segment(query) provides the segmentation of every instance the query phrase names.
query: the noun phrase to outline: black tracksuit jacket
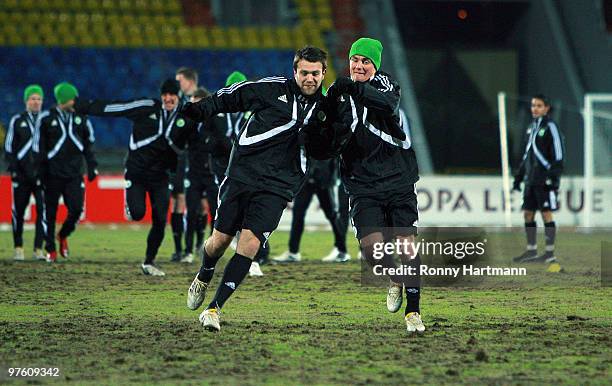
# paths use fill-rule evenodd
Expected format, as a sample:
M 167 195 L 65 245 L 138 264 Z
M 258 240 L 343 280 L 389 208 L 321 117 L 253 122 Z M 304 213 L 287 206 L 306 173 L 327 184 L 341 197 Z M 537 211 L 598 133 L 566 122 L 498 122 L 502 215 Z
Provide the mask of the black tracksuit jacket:
M 65 112 L 56 107 L 41 116 L 40 126 L 34 141 L 33 150 L 39 155 L 37 157 L 41 175 L 49 177 L 69 178 L 82 177 L 83 155 L 85 159 L 88 172 L 92 172 L 97 167 L 97 163 L 93 149 L 95 141 L 93 128 L 86 115 L 77 112 L 75 113 Z
M 35 138 L 35 134 L 39 129 L 40 122 L 42 117 L 46 116 L 49 112 L 41 112 L 34 114 L 25 111 L 13 116 L 10 121 L 5 139 L 5 156 L 8 166 L 8 170 L 13 178 L 19 180 L 23 179 L 27 181 L 34 182 L 38 176 L 38 172 L 33 151 L 33 146 Z
M 244 111 L 251 111 L 252 113 L 234 143 L 227 172 L 228 177 L 259 189 L 275 193 L 290 201 L 299 190 L 304 181 L 305 173 L 307 169 L 307 161 L 300 137 L 300 131 L 310 120 L 322 96 L 320 89 L 313 96 L 304 97 L 294 79 L 286 79 L 282 77 L 270 77 L 254 82 L 246 81 L 221 89 L 215 94 L 195 104 L 185 105 L 185 114 L 198 122 L 222 112 L 226 113 Z
M 516 176 L 519 181 L 524 181 L 526 185 L 535 186 L 542 186 L 547 184 L 547 180 L 552 179 L 557 179 L 557 183 L 563 170 L 564 142 L 563 135 L 554 121 L 545 115 L 539 119 L 534 120 L 527 130 L 525 136 L 525 148 L 520 165 Z
M 177 152 L 168 139 L 171 135 L 172 131 L 181 125 L 187 125 L 186 121 L 180 112 L 180 104 L 174 111 L 169 112 L 164 109 L 160 100 L 151 98 L 144 98 L 130 101 L 110 101 L 96 100 L 88 101 L 77 99 L 75 106 L 76 110 L 90 115 L 106 117 L 124 117 L 130 119 L 133 124 L 129 142 L 129 150 L 125 166 L 132 179 L 140 179 L 146 181 L 152 178 L 167 178 L 170 171 L 175 171 L 177 166 Z
M 400 118 L 399 103 L 401 93 L 399 85 L 386 73 L 379 70 L 369 82 L 353 82 L 350 90 L 337 90 L 334 83 L 330 88 L 322 107 L 326 117 L 324 124 L 329 126 L 312 134 L 307 142 L 308 152 L 319 159 L 341 155 L 341 177 L 346 190 L 351 196 L 365 196 L 382 192 L 411 189 L 419 179 L 417 162 L 409 134 L 409 124 L 406 119 Z

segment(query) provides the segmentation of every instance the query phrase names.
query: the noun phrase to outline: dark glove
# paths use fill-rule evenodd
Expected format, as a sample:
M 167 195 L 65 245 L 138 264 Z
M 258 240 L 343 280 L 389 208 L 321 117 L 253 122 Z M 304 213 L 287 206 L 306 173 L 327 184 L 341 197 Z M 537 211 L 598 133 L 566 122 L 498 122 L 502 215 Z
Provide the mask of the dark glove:
M 521 185 L 523 177 L 518 175 L 514 177 L 513 187 L 512 190 L 520 192 L 521 190 Z
M 88 170 L 88 174 L 87 177 L 89 182 L 92 182 L 97 178 L 98 174 L 98 170 L 94 168 L 95 169 L 92 169 Z
M 196 103 L 187 102 L 187 103 L 182 106 L 181 112 L 185 117 L 190 119 L 196 122 L 202 122 L 207 117 L 204 117 L 202 111 L 197 107 Z
M 348 77 L 338 77 L 334 83 L 335 88 L 336 86 L 337 93 L 342 94 L 346 93 L 347 94 L 354 94 L 357 86 L 357 84 L 352 80 Z
M 551 176 L 547 178 L 545 182 L 545 185 L 548 190 L 558 190 L 560 185 L 560 178 L 557 176 Z

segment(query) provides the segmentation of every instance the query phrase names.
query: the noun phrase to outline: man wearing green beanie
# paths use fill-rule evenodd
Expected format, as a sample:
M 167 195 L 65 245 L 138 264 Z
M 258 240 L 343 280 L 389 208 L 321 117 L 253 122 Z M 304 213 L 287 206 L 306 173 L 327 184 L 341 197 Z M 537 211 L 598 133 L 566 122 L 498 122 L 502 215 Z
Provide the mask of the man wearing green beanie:
M 13 212 L 12 223 L 13 238 L 15 250 L 14 260 L 24 260 L 23 239 L 23 233 L 24 215 L 32 194 L 34 195 L 37 207 L 34 245 L 34 258 L 44 260 L 45 258 L 42 251 L 43 238 L 44 234 L 43 219 L 44 202 L 41 182 L 32 147 L 32 143 L 37 132 L 41 119 L 47 112 L 41 113 L 44 94 L 41 86 L 33 84 L 26 87 L 23 94 L 23 98 L 26 108 L 23 112 L 12 117 L 10 121 L 5 139 L 5 154 L 12 181 Z
M 60 254 L 64 257 L 68 257 L 69 251 L 67 239 L 74 231 L 83 211 L 85 185 L 82 176 L 83 157 L 86 162 L 88 180 L 92 182 L 97 176 L 97 163 L 93 149 L 95 140 L 93 128 L 86 115 L 75 113 L 74 109 L 75 99 L 78 95 L 77 87 L 67 82 L 61 82 L 54 87 L 54 94 L 57 104 L 41 121 L 39 132 L 34 142 L 34 151 L 38 153 L 45 194 L 46 223 L 47 227 L 45 248 L 48 253 L 48 261 L 54 262 L 57 257 L 55 238 L 55 220 L 61 195 L 68 210 L 68 214 L 57 236 L 60 246 Z
M 332 130 L 323 131 L 331 138 L 322 138 L 318 143 L 332 143 L 331 154 L 341 154 L 341 173 L 342 181 L 350 198 L 352 219 L 363 257 L 373 267 L 395 267 L 392 255 L 383 255 L 378 262 L 374 260 L 374 248 L 388 242 L 410 243 L 414 240 L 418 221 L 416 186 L 419 177 L 415 154 L 412 148 L 407 119 L 400 118 L 399 106 L 401 94 L 399 84 L 388 74 L 381 70 L 383 45 L 378 40 L 365 37 L 354 41 L 349 52 L 349 67 L 350 77 L 339 77 L 330 88 L 327 97 L 327 111 L 322 115 L 331 117 Z M 403 263 L 415 267 L 417 275 L 403 277 L 399 275 L 391 277 L 387 298 L 387 307 L 390 312 L 397 312 L 402 305 L 404 288 L 406 295 L 405 323 L 409 333 L 425 331 L 420 314 L 420 279 L 419 275 L 420 257 L 411 249 L 400 254 Z M 384 236 L 390 228 L 394 231 L 392 237 Z
M 71 107 L 74 103 L 74 99 L 78 96 L 78 91 L 75 86 L 67 82 L 61 82 L 54 87 L 54 94 L 58 105 L 64 105 L 66 108 L 69 104 Z

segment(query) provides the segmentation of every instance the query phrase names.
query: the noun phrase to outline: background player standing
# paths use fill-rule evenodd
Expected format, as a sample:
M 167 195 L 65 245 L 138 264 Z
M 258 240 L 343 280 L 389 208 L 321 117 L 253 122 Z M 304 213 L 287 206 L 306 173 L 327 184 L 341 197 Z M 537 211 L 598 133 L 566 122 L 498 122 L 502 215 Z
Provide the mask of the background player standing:
M 547 98 L 542 94 L 534 96 L 531 100 L 531 112 L 533 120 L 526 132 L 526 141 L 525 150 L 518 171 L 515 176 L 513 190 L 521 191 L 521 183 L 525 182 L 522 207 L 524 215 L 526 236 L 527 240 L 526 251 L 512 260 L 516 262 L 542 262 L 551 263 L 557 261 L 554 252 L 554 246 L 556 235 L 556 227 L 552 213 L 558 209 L 558 192 L 563 165 L 564 141 L 563 136 L 555 122 L 548 116 L 551 106 Z M 545 241 L 546 245 L 544 254 L 537 256 L 537 249 L 535 212 L 540 210 L 545 229 Z
M 176 169 L 170 173 L 171 206 L 172 210 L 171 215 L 171 225 L 175 250 L 171 257 L 171 261 L 178 262 L 178 261 L 187 262 L 193 258 L 188 256 L 188 252 L 184 251 L 182 247 L 182 241 L 185 228 L 185 215 L 186 207 L 185 184 L 185 174 L 188 167 L 187 151 L 182 151 L 178 156 Z M 178 82 L 180 87 L 179 96 L 179 104 L 187 103 L 198 88 L 198 73 L 194 69 L 187 67 L 181 67 L 176 72 L 175 77 Z
M 186 244 L 185 255 L 181 261 L 189 263 L 193 262 L 193 235 L 197 236 L 196 247 L 197 251 L 202 247 L 205 227 L 209 214 L 214 218 L 216 210 L 218 190 L 213 171 L 213 161 L 212 152 L 217 141 L 215 137 L 214 127 L 208 121 L 196 125 L 183 135 L 187 144 L 188 162 L 189 166 L 187 170 L 185 182 L 187 209 L 187 227 L 185 240 Z M 191 102 L 196 102 L 211 95 L 205 88 L 199 88 L 191 98 Z
M 57 259 L 56 247 L 54 238 L 56 217 L 60 196 L 62 196 L 69 213 L 57 235 L 60 246 L 60 253 L 64 258 L 69 256 L 68 238 L 75 229 L 83 210 L 85 186 L 82 175 L 83 156 L 85 158 L 87 169 L 87 178 L 91 183 L 97 176 L 97 163 L 93 149 L 95 140 L 93 127 L 85 115 L 74 111 L 75 98 L 79 95 L 77 90 L 71 83 L 63 82 L 55 86 L 54 90 L 57 106 L 41 119 L 39 134 L 34 143 L 34 151 L 38 153 L 41 174 L 44 187 L 45 202 L 46 242 L 45 248 L 48 253 L 48 259 L 52 262 Z
M 44 197 L 38 167 L 35 161 L 32 148 L 35 135 L 39 128 L 41 118 L 49 113 L 41 113 L 44 95 L 43 88 L 34 84 L 26 87 L 24 91 L 23 99 L 26 107 L 25 111 L 12 117 L 10 121 L 5 142 L 5 154 L 12 183 L 12 228 L 15 251 L 14 260 L 24 260 L 23 235 L 24 213 L 30 201 L 30 196 L 34 194 L 36 205 L 36 221 L 34 245 L 34 259 L 45 260 L 42 248 L 44 234 L 43 225 L 43 219 L 45 215 Z

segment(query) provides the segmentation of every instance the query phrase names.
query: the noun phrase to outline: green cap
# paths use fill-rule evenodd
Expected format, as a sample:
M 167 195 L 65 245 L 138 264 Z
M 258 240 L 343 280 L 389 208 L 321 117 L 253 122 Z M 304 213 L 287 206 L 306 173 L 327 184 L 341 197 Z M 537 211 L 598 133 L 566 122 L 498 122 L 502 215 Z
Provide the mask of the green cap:
M 380 68 L 381 60 L 381 56 L 383 48 L 381 42 L 375 39 L 363 37 L 354 42 L 351 47 L 349 54 L 349 59 L 354 55 L 361 55 L 366 57 L 371 60 L 374 64 L 377 70 Z
M 43 90 L 41 86 L 36 84 L 32 84 L 27 86 L 24 91 L 24 102 L 26 102 L 32 94 L 36 94 L 40 95 L 41 98 L 44 98 L 44 94 Z
M 54 87 L 54 92 L 55 98 L 58 104 L 63 104 L 73 99 L 78 96 L 78 91 L 75 86 L 67 82 L 61 82 Z
M 225 85 L 226 87 L 236 83 L 241 82 L 247 80 L 246 76 L 242 73 L 238 71 L 234 71 L 227 77 Z

